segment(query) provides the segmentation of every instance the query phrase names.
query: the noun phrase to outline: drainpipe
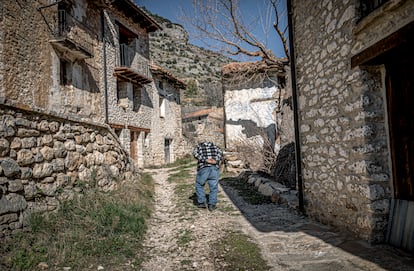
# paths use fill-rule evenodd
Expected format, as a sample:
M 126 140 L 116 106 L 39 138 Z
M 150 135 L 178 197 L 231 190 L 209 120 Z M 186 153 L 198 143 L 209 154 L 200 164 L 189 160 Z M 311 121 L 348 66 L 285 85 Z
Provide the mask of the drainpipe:
M 296 85 L 296 75 L 295 56 L 294 52 L 293 35 L 293 21 L 292 19 L 293 13 L 291 0 L 287 0 L 288 18 L 289 44 L 290 57 L 291 79 L 292 95 L 294 122 L 295 145 L 295 149 L 296 175 L 298 189 L 299 209 L 301 212 L 305 212 L 304 208 L 303 195 L 303 181 L 302 176 L 301 157 L 300 144 L 299 127 L 298 104 L 298 95 Z
M 102 43 L 103 59 L 104 86 L 104 97 L 105 123 L 108 124 L 108 97 L 108 93 L 107 74 L 107 65 L 106 48 L 105 29 L 105 10 L 101 10 L 101 21 L 102 35 L 101 39 Z

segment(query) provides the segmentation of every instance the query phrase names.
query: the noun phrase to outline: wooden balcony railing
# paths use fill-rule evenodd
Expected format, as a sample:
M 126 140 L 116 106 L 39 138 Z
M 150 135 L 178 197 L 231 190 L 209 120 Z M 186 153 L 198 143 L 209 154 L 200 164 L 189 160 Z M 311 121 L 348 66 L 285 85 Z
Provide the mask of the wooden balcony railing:
M 58 20 L 56 26 L 53 31 L 54 39 L 50 42 L 61 49 L 71 51 L 78 58 L 88 58 L 92 57 L 93 48 L 93 44 L 90 33 L 84 25 L 72 16 L 65 10 L 58 10 Z
M 148 83 L 152 81 L 149 76 L 150 75 L 148 61 L 139 57 L 137 52 L 132 48 L 126 44 L 120 44 L 120 50 L 119 67 L 115 67 L 115 74 L 120 78 L 126 80 L 131 81 L 138 84 L 144 84 Z

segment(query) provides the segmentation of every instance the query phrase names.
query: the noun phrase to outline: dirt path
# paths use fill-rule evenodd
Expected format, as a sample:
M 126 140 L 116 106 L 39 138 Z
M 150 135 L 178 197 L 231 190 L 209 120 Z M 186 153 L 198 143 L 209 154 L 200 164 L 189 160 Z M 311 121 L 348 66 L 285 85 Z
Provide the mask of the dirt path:
M 226 213 L 218 211 L 211 212 L 206 209 L 199 209 L 194 206 L 189 198 L 188 194 L 180 199 L 174 191 L 178 184 L 167 181 L 169 174 L 168 169 L 158 169 L 152 172 L 155 183 L 155 210 L 152 218 L 149 224 L 149 229 L 144 244 L 146 248 L 147 254 L 152 256 L 143 265 L 143 270 L 153 271 L 156 270 L 220 270 L 215 268 L 215 264 L 210 257 L 210 251 L 209 244 L 213 240 L 217 240 L 222 234 L 222 228 L 233 228 L 236 222 L 236 217 L 230 213 Z M 220 207 L 223 208 L 231 203 L 222 201 L 223 197 L 219 195 Z
M 389 270 L 414 271 L 414 261 L 412 257 L 386 246 L 379 246 L 371 247 L 367 243 L 353 240 L 345 236 L 296 213 L 282 206 L 271 204 L 252 205 L 245 202 L 232 187 L 221 181 L 218 202 L 218 209 L 212 212 L 205 209 L 197 209 L 187 195 L 181 196 L 173 191 L 193 185 L 193 180 L 183 180 L 179 183 L 167 181 L 168 177 L 172 174 L 171 169 L 145 170 L 152 174 L 155 181 L 155 209 L 144 244 L 147 260 L 143 265 L 142 270 L 151 271 L 163 270 L 167 271 L 190 270 L 225 270 L 224 265 L 212 256 L 212 244 L 223 236 L 225 230 L 239 230 L 251 237 L 260 248 L 262 255 L 272 270 L 306 271 L 317 270 L 361 270 L 368 271 Z

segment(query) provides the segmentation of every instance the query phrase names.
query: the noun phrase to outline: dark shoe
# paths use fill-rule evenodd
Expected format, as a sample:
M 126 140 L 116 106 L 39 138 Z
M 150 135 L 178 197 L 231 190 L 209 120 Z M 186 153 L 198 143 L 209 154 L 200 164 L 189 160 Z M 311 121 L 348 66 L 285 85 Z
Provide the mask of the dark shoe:
M 208 206 L 208 210 L 211 211 L 215 210 L 217 208 L 216 205 L 213 205 L 209 204 Z
M 197 207 L 200 208 L 206 208 L 206 204 L 204 203 L 198 203 Z
M 197 206 L 198 205 L 198 201 L 197 198 L 196 193 L 194 193 L 189 197 L 190 201 L 191 199 L 194 206 L 195 204 Z

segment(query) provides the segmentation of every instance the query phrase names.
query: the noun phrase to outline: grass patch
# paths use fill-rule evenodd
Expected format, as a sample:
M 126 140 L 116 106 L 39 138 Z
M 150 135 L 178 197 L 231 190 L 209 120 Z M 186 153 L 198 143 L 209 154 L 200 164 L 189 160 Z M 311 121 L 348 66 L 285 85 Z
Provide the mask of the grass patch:
M 146 221 L 149 217 L 152 209 L 153 182 L 150 175 L 144 174 L 139 181 L 122 184 L 118 190 L 106 193 L 92 189 L 83 194 L 78 195 L 71 202 L 63 202 L 57 212 L 45 215 L 37 214 L 31 215 L 29 221 L 32 231 L 7 238 L 0 246 L 0 270 L 36 270 L 36 266 L 41 262 L 46 262 L 51 270 L 69 267 L 73 270 L 96 270 L 98 265 L 102 265 L 107 270 L 137 270 L 144 257 L 139 253 L 142 249 L 142 240 L 147 228 Z
M 225 178 L 220 179 L 220 184 L 234 188 L 243 199 L 250 204 L 255 205 L 265 204 L 272 203 L 271 198 L 263 195 L 259 192 L 257 190 L 254 186 L 238 178 L 234 177 L 229 177 Z
M 184 198 L 182 199 L 190 200 L 189 196 L 190 197 L 194 191 L 194 185 L 192 182 L 191 184 L 187 183 L 188 184 L 179 184 L 175 186 L 175 191 L 174 189 L 175 194 L 179 196 L 179 198 Z
M 179 159 L 176 160 L 176 161 L 165 166 L 166 167 L 168 168 L 171 167 L 185 166 L 193 162 L 194 162 L 195 158 L 192 155 L 188 154 L 183 157 Z
M 173 168 L 170 169 L 169 172 L 173 172 L 179 170 L 190 170 L 194 172 L 196 171 L 197 164 L 195 163 L 190 163 L 192 164 L 181 165 L 177 167 Z
M 219 208 L 220 210 L 221 211 L 227 213 L 231 215 L 238 215 L 237 213 L 233 213 L 237 211 L 237 209 L 235 209 L 232 205 L 226 204 L 227 205 L 220 204 Z
M 189 170 L 179 170 L 178 172 L 170 174 L 169 178 L 168 179 L 169 182 L 179 183 L 183 183 L 188 182 L 188 180 L 192 178 L 192 176 Z
M 239 232 L 227 232 L 225 236 L 212 244 L 212 250 L 213 256 L 216 265 L 219 265 L 217 269 L 225 271 L 244 270 L 250 270 L 261 271 L 270 270 L 270 268 L 261 256 L 259 247 L 253 242 L 252 242 L 248 236 Z
M 182 231 L 181 229 L 177 240 L 177 245 L 181 247 L 184 246 L 186 246 L 189 242 L 193 240 L 192 231 L 191 231 L 187 229 L 183 229 Z
M 183 267 L 186 267 L 191 266 L 192 262 L 193 261 L 189 260 L 185 259 L 186 260 L 183 260 L 180 262 Z
M 181 167 L 181 166 L 185 167 L 189 167 L 195 163 L 196 163 L 194 158 L 192 155 L 188 154 L 183 157 L 179 159 L 178 158 L 175 162 L 164 165 L 154 166 L 152 166 L 146 167 L 150 169 L 165 168 L 170 168 Z

